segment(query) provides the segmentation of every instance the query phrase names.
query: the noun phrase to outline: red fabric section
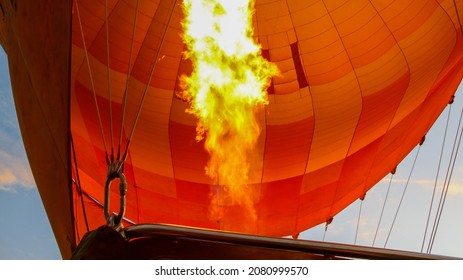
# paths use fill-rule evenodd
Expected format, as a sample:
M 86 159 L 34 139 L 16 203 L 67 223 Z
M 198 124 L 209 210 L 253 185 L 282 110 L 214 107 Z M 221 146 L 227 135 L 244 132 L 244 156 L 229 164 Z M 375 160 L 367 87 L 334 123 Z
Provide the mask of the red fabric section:
M 291 47 L 291 51 L 294 64 L 295 70 L 297 74 L 297 79 L 299 84 L 299 88 L 303 88 L 308 86 L 308 83 L 304 71 L 301 59 L 300 57 L 298 41 L 290 45 Z

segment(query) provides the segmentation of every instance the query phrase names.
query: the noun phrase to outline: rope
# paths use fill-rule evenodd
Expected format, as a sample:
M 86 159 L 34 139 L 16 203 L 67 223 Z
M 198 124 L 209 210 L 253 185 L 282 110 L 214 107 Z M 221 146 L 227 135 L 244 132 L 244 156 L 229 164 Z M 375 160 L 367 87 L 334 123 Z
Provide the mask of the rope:
M 355 234 L 354 245 L 356 245 L 357 241 L 358 232 L 360 220 L 362 209 L 363 203 L 363 199 L 361 199 L 361 203 L 360 204 L 358 216 L 357 223 L 356 232 Z
M 450 184 L 451 177 L 452 177 L 459 149 L 462 137 L 463 131 L 463 127 L 461 126 L 462 122 L 463 114 L 463 108 L 460 114 L 460 116 L 454 141 L 451 153 L 449 164 L 447 170 L 446 176 L 444 181 L 443 190 L 439 201 L 438 208 L 434 222 L 430 239 L 428 244 L 427 253 L 431 253 L 434 243 L 443 209 Z
M 386 194 L 385 198 L 381 212 L 377 227 L 375 233 L 372 246 L 374 247 L 376 239 L 378 232 L 382 219 L 386 203 L 388 198 L 391 185 L 393 177 L 394 177 L 394 173 L 392 173 L 390 177 L 390 178 Z
M 119 139 L 118 152 L 117 158 L 119 161 L 120 157 L 120 150 L 122 143 L 123 126 L 124 124 L 127 99 L 127 95 L 129 87 L 129 82 L 131 70 L 132 60 L 133 51 L 135 36 L 137 22 L 137 18 L 139 9 L 139 0 L 137 0 L 136 5 L 133 28 L 132 33 L 132 39 L 130 47 L 129 60 L 127 68 L 127 73 L 126 84 L 124 93 L 123 97 L 122 108 L 121 118 L 120 131 Z
M 101 117 L 98 105 L 96 93 L 94 84 L 93 77 L 90 65 L 86 43 L 82 26 L 82 23 L 79 10 L 78 1 L 76 0 L 74 1 L 77 13 L 82 40 L 84 49 L 87 66 L 89 72 L 89 76 L 91 84 L 93 95 L 94 102 L 95 104 L 98 121 L 102 138 L 102 140 L 106 156 L 106 161 L 109 162 L 107 148 L 104 133 Z
M 173 15 L 174 9 L 176 5 L 177 0 L 173 1 L 168 20 L 165 27 L 158 50 L 154 59 L 153 64 L 151 68 L 149 77 L 147 82 L 141 99 L 138 108 L 132 127 L 131 131 L 127 140 L 127 144 L 122 160 L 123 161 L 126 159 L 131 140 L 133 136 L 136 127 L 141 111 L 143 104 L 149 88 L 154 71 L 155 68 L 159 59 L 159 56 L 165 39 L 167 32 L 169 26 Z
M 78 170 L 77 160 L 75 150 L 74 144 L 72 136 L 71 136 L 70 140 L 74 164 L 75 168 L 76 178 L 76 185 L 79 193 L 83 212 L 84 218 L 85 223 L 87 232 L 89 231 L 89 227 L 87 218 L 85 206 L 83 198 L 83 194 L 81 186 L 80 178 Z
M 421 251 L 419 252 L 423 252 L 425 242 L 427 235 L 430 219 L 431 214 L 434 202 L 437 186 L 439 175 L 441 168 L 441 166 L 444 150 L 445 145 L 447 137 L 447 133 L 450 119 L 451 111 L 452 106 L 450 106 L 448 112 L 445 129 L 441 148 L 439 160 L 435 179 L 432 196 L 431 200 L 425 228 L 425 232 L 423 237 Z
M 421 145 L 422 144 L 420 144 L 416 153 L 415 156 L 410 172 L 403 191 L 402 194 L 401 198 L 392 223 L 385 242 L 384 247 L 385 248 L 386 248 L 389 238 L 395 224 L 396 219 L 400 210 L 402 202 L 409 184 L 418 156 L 420 151 Z
M 105 0 L 105 18 L 106 40 L 106 49 L 107 69 L 108 91 L 109 115 L 110 129 L 111 151 L 111 163 L 112 161 L 113 163 L 114 159 L 113 153 L 114 155 L 113 132 L 112 112 L 111 91 L 111 84 L 110 69 L 110 65 L 109 44 L 109 29 L 108 16 L 107 12 L 108 8 L 107 4 L 107 0 Z
M 333 218 L 330 218 L 326 221 L 325 226 L 323 238 L 323 241 L 325 241 L 325 239 L 328 227 L 332 222 L 333 220 Z

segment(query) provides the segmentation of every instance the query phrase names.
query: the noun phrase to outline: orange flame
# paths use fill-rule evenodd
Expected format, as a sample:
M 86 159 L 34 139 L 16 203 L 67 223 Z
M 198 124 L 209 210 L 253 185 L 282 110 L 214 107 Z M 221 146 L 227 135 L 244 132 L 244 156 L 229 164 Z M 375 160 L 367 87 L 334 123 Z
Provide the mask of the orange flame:
M 259 137 L 260 129 L 256 120 L 256 111 L 268 103 L 266 92 L 271 77 L 277 74 L 277 68 L 261 56 L 260 46 L 253 41 L 252 19 L 254 0 L 184 0 L 185 19 L 183 25 L 185 32 L 183 38 L 188 48 L 186 55 L 193 62 L 193 71 L 190 77 L 183 77 L 184 89 L 184 96 L 190 103 L 189 112 L 198 116 L 197 133 L 197 141 L 201 140 L 205 137 L 205 148 L 210 156 L 206 172 L 212 179 L 217 189 L 212 192 L 211 218 L 221 222 L 224 229 L 247 231 L 243 226 L 237 229 L 236 225 L 256 221 L 254 190 L 247 185 L 250 166 L 249 157 Z M 238 214 L 240 219 L 232 224 L 227 217 L 231 215 L 235 221 Z M 230 209 L 235 209 L 232 214 Z

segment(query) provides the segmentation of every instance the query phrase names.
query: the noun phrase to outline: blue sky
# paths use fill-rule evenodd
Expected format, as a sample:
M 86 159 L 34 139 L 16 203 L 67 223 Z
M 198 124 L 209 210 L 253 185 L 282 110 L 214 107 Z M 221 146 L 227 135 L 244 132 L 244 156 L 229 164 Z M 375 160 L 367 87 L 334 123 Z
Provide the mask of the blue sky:
M 0 226 L 0 259 L 61 259 L 59 251 L 47 218 L 30 170 L 17 122 L 16 114 L 14 108 L 8 71 L 7 58 L 2 48 L 0 54 Z
M 25 153 L 18 126 L 12 98 L 6 55 L 1 48 L 0 55 L 0 226 L 0 259 L 60 259 L 61 257 L 31 173 Z M 428 133 L 426 142 L 421 148 L 415 169 L 412 175 L 398 216 L 386 247 L 414 251 L 420 251 L 437 168 L 437 163 L 448 110 L 447 108 L 432 130 Z M 360 205 L 359 200 L 335 217 L 325 234 L 323 224 L 301 234 L 300 238 L 344 243 L 353 244 L 355 240 L 358 245 L 371 246 L 373 241 L 389 180 L 388 176 L 368 193 L 362 205 L 361 220 L 357 223 Z M 463 243 L 460 238 L 463 234 L 463 220 L 460 215 L 463 211 L 463 169 L 462 160 L 458 159 L 441 222 L 432 253 L 463 257 Z M 401 196 L 405 186 L 416 151 L 416 148 L 399 166 L 393 181 L 377 236 L 375 246 L 383 247 Z M 456 102 L 452 107 L 452 119 L 458 119 L 463 105 L 463 92 L 457 94 Z M 444 161 L 443 165 L 447 166 L 449 150 L 444 151 Z M 450 131 L 455 131 L 456 123 L 452 121 Z M 450 132 L 448 141 L 453 141 L 454 134 Z M 355 236 L 357 224 L 359 228 L 357 238 Z M 440 185 L 443 179 L 442 174 L 439 179 Z

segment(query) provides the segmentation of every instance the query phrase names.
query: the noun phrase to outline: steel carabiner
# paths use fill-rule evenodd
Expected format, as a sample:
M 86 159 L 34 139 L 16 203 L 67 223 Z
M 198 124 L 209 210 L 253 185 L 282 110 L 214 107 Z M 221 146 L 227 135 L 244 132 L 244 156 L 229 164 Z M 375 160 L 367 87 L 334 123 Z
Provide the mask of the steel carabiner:
M 123 163 L 119 162 L 113 162 L 108 165 L 108 174 L 107 179 L 105 184 L 104 203 L 104 213 L 107 225 L 111 226 L 117 229 L 122 226 L 122 220 L 124 216 L 126 207 L 126 202 L 127 182 L 125 176 L 122 171 L 122 167 Z M 117 178 L 120 180 L 119 186 L 120 202 L 120 207 L 118 215 L 111 214 L 109 209 L 110 203 L 110 186 L 112 181 Z

